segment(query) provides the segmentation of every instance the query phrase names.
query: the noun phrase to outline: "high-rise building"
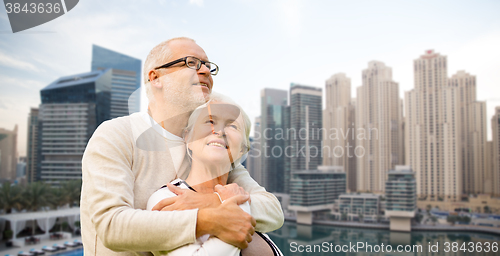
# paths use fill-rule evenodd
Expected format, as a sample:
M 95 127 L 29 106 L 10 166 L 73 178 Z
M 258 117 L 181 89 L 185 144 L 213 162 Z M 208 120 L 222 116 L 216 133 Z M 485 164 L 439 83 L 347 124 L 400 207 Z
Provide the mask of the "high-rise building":
M 251 177 L 254 177 L 255 175 L 255 165 L 256 157 L 252 157 L 254 153 L 255 147 L 254 142 L 254 137 L 249 137 L 250 145 L 250 149 L 249 149 L 247 158 L 245 161 L 246 165 L 245 166 Z
M 400 108 L 399 85 L 392 80 L 392 69 L 388 67 L 383 63 L 378 61 L 370 61 L 367 68 L 362 73 L 362 85 L 357 89 L 356 125 L 357 137 L 356 147 L 355 151 L 357 160 L 357 190 L 367 192 L 383 192 L 388 171 L 394 168 L 394 166 L 400 163 L 402 150 L 401 151 L 400 134 L 402 131 L 402 125 Z
M 357 219 L 362 218 L 365 220 L 377 221 L 375 220 L 380 216 L 381 212 L 380 195 L 375 194 L 371 193 L 348 193 L 339 195 L 338 206 L 339 212 L 347 215 L 347 220 L 351 221 Z
M 293 171 L 290 185 L 291 199 L 291 205 L 308 207 L 306 206 L 312 206 L 334 204 L 334 201 L 339 198 L 340 195 L 346 193 L 346 177 L 342 167 L 340 166 L 320 166 L 315 170 Z
M 255 118 L 254 127 L 254 135 L 253 140 L 251 144 L 251 148 L 248 155 L 248 158 L 251 159 L 251 163 L 249 167 L 251 176 L 258 184 L 263 185 L 262 172 L 262 165 L 261 167 L 262 160 L 261 143 L 262 139 L 261 130 L 261 116 Z
M 322 89 L 314 87 L 295 84 L 292 83 L 290 90 L 290 130 L 287 134 L 289 140 L 290 150 L 290 156 L 290 168 L 291 172 L 295 171 L 314 170 L 321 164 L 322 160 L 322 114 Z
M 416 183 L 415 179 L 414 174 L 409 166 L 396 166 L 394 170 L 390 170 L 388 173 L 388 178 L 386 182 L 386 211 L 403 211 L 410 212 L 414 213 L 417 208 L 416 203 Z
M 17 162 L 16 174 L 16 178 L 17 180 L 22 179 L 25 177 L 26 173 L 26 157 L 19 157 L 18 164 Z
M 415 88 L 405 93 L 405 106 L 406 116 L 405 130 L 406 162 L 415 172 L 417 184 L 417 197 L 433 201 L 438 200 L 459 200 L 463 190 L 462 184 L 463 180 L 462 173 L 462 140 L 457 138 L 462 135 L 462 118 L 459 103 L 461 99 L 459 87 L 447 86 L 447 57 L 430 50 L 414 61 L 414 74 Z
M 493 163 L 493 168 L 491 172 L 492 176 L 492 184 L 493 196 L 500 197 L 500 106 L 495 107 L 495 112 L 491 120 L 492 131 L 493 155 L 491 156 Z
M 485 184 L 484 193 L 492 195 L 493 193 L 493 182 L 494 158 L 493 141 L 487 141 L 486 146 L 486 173 L 484 178 L 485 182 Z
M 0 180 L 6 180 L 13 181 L 16 179 L 17 165 L 18 160 L 17 159 L 18 155 L 17 154 L 17 139 L 18 127 L 16 124 L 13 130 L 8 130 L 0 127 Z
M 287 209 L 296 211 L 297 223 L 308 224 L 312 224 L 312 221 L 314 212 L 321 211 L 330 210 L 340 195 L 346 192 L 346 177 L 342 166 L 318 166 L 317 169 L 313 169 L 297 171 L 292 171 L 290 183 L 290 205 Z
M 92 56 L 91 71 L 95 71 L 112 68 L 111 103 L 110 118 L 114 118 L 127 115 L 136 112 L 140 112 L 140 90 L 139 90 L 141 82 L 141 60 L 113 51 L 93 44 L 92 51 Z
M 269 191 L 281 193 L 285 192 L 285 164 L 286 158 L 284 153 L 286 138 L 284 135 L 289 127 L 285 127 L 287 117 L 285 113 L 288 103 L 288 92 L 284 90 L 264 88 L 261 92 L 261 121 L 260 126 L 261 132 L 260 141 L 260 145 L 262 149 L 261 164 L 263 186 Z
M 38 142 L 39 138 L 38 127 L 38 122 L 39 108 L 31 108 L 28 118 L 27 137 L 27 141 L 26 164 L 26 174 L 27 182 L 31 183 L 39 180 L 37 169 L 38 157 Z
M 414 216 L 417 208 L 416 201 L 416 183 L 414 174 L 409 166 L 396 166 L 395 169 L 388 172 L 388 179 L 386 183 L 386 201 L 385 216 L 390 218 L 390 231 L 404 231 L 408 232 L 411 231 L 411 220 Z
M 291 169 L 291 157 L 287 157 L 287 153 L 286 149 L 291 148 L 291 141 L 289 137 L 288 136 L 285 140 L 284 149 L 285 164 L 284 173 L 284 193 L 289 195 L 290 191 Z M 287 135 L 291 128 L 291 106 L 289 105 L 284 108 L 284 127 L 287 127 Z
M 486 171 L 486 149 L 487 135 L 486 102 L 481 102 L 477 101 L 476 92 L 476 77 L 469 74 L 464 71 L 459 71 L 448 80 L 448 87 L 455 87 L 459 92 L 459 100 L 458 102 L 460 110 L 461 127 L 459 136 L 461 148 L 462 161 L 461 165 L 462 173 L 462 192 L 468 194 L 472 193 L 476 194 L 485 193 Z
M 39 176 L 41 180 L 56 186 L 61 182 L 72 179 L 81 179 L 81 161 L 87 143 L 97 126 L 104 121 L 110 119 L 110 100 L 113 69 L 107 69 L 60 78 L 41 90 L 41 103 L 38 117 L 39 135 L 38 146 Z
M 323 145 L 322 149 L 323 155 L 323 165 L 330 166 L 343 166 L 346 174 L 347 182 L 347 188 L 351 191 L 356 191 L 356 158 L 354 152 L 355 146 L 355 106 L 352 102 L 351 97 L 351 80 L 343 73 L 339 73 L 334 75 L 326 81 L 325 89 L 326 107 L 323 111 Z

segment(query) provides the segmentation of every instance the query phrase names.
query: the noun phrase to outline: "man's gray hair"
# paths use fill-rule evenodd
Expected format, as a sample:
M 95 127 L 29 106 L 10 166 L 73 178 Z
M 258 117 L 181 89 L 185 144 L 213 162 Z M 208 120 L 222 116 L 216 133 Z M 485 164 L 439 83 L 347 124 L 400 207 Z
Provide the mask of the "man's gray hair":
M 148 82 L 149 76 L 149 72 L 155 68 L 162 65 L 166 63 L 172 55 L 171 50 L 169 46 L 169 43 L 176 40 L 189 40 L 193 42 L 196 41 L 192 39 L 187 37 L 176 37 L 178 38 L 173 38 L 165 41 L 159 44 L 152 49 L 149 53 L 144 63 L 143 74 L 143 80 L 147 97 L 150 102 L 154 101 L 154 97 L 151 89 L 151 85 L 149 81 Z

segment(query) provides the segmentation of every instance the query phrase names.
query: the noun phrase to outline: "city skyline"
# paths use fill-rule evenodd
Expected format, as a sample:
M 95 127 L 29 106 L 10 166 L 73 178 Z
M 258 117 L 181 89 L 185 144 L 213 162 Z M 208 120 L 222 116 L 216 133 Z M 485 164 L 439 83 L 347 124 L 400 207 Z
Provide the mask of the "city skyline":
M 407 93 L 405 98 L 408 111 L 414 111 L 413 103 L 407 100 L 413 101 L 423 96 L 411 96 L 418 98 L 413 99 L 407 95 L 413 95 L 415 90 L 423 90 L 428 86 L 440 88 L 445 91 L 444 95 L 449 104 L 445 103 L 436 103 L 436 107 L 442 105 L 445 107 L 444 112 L 445 122 L 453 122 L 455 126 L 448 126 L 448 131 L 455 133 L 455 127 L 460 125 L 464 127 L 457 130 L 456 134 L 445 138 L 445 141 L 458 137 L 462 137 L 462 141 L 458 142 L 452 142 L 453 148 L 457 147 L 458 150 L 454 149 L 450 156 L 444 155 L 446 157 L 451 157 L 457 166 L 464 159 L 465 164 L 459 168 L 454 170 L 449 174 L 447 170 L 441 176 L 438 172 L 434 172 L 433 177 L 421 176 L 430 181 L 431 185 L 429 191 L 437 191 L 436 195 L 440 197 L 445 194 L 448 195 L 451 186 L 453 200 L 459 200 L 459 196 L 464 193 L 491 193 L 491 186 L 483 186 L 486 179 L 491 177 L 485 163 L 487 157 L 484 151 L 486 150 L 485 129 L 488 124 L 484 116 L 485 108 L 485 103 L 476 101 L 476 76 L 472 76 L 466 72 L 460 71 L 453 75 L 448 76 L 448 65 L 447 57 L 428 49 L 419 59 L 415 59 L 415 88 Z M 367 171 L 360 170 L 360 161 L 357 162 L 358 170 L 356 177 L 359 181 L 361 177 L 369 177 L 368 181 L 371 183 L 378 183 L 378 185 L 362 185 L 358 180 L 357 191 L 384 192 L 383 185 L 385 178 L 385 172 L 392 169 L 396 164 L 408 164 L 416 167 L 418 184 L 424 184 L 420 176 L 420 169 L 419 165 L 413 162 L 423 162 L 412 158 L 411 148 L 415 146 L 408 145 L 407 156 L 410 162 L 401 162 L 396 153 L 401 152 L 399 140 L 402 134 L 392 132 L 400 129 L 401 121 L 401 112 L 400 108 L 401 100 L 398 96 L 398 84 L 392 80 L 392 70 L 383 63 L 377 61 L 369 62 L 368 69 L 363 70 L 364 84 L 358 88 L 358 94 L 363 95 L 364 100 L 357 99 L 356 115 L 356 127 L 367 130 L 367 127 L 377 128 L 377 138 L 375 142 L 386 145 L 396 145 L 397 150 L 391 149 L 383 154 L 389 157 L 383 161 L 390 162 L 384 169 L 380 164 L 376 164 L 378 170 L 372 171 L 368 174 L 361 174 Z M 301 122 L 308 119 L 308 115 L 302 110 L 302 101 L 311 104 L 309 96 L 303 99 L 299 98 L 295 99 L 292 96 L 305 93 L 320 97 L 314 100 L 314 109 L 311 113 L 311 106 L 305 108 L 306 112 L 309 113 L 309 118 L 314 117 L 310 124 L 318 124 L 317 115 L 325 117 L 323 113 L 310 115 L 313 113 L 325 111 L 320 104 L 322 96 L 322 88 L 318 88 L 298 85 L 292 83 L 290 87 L 290 103 L 292 122 L 291 128 L 298 130 L 302 129 L 303 124 L 298 124 L 293 125 L 294 107 L 296 115 L 295 120 L 301 120 Z M 285 107 L 275 113 L 269 112 L 270 116 L 277 115 L 271 119 L 267 118 L 268 121 L 274 120 L 283 123 L 287 122 L 285 117 L 287 102 L 287 91 L 265 88 L 261 95 L 261 100 L 263 104 L 271 104 L 271 111 L 277 111 L 276 106 Z M 48 99 L 49 94 L 43 92 L 49 88 L 59 88 L 60 84 L 59 80 L 71 83 L 77 80 L 73 77 L 92 75 L 91 73 L 64 77 L 61 78 L 41 91 L 42 99 Z M 374 87 L 382 86 L 381 93 L 374 91 L 376 95 L 385 95 L 386 99 L 370 99 L 370 97 L 375 97 L 367 92 L 362 93 L 366 86 Z M 291 159 L 292 167 L 292 171 L 297 170 L 309 169 L 308 165 L 298 164 L 300 160 L 296 158 Z M 412 112 L 410 114 L 406 113 L 406 117 L 409 122 L 406 125 L 409 136 L 414 136 L 411 131 L 412 119 L 416 114 Z M 385 105 L 384 110 L 380 113 L 386 113 L 393 117 L 388 119 L 384 117 L 381 118 L 377 117 L 381 105 Z M 347 93 L 342 99 L 345 103 L 354 104 L 354 99 L 349 97 Z M 268 161 L 263 161 L 261 175 L 265 177 L 269 176 L 264 165 Z M 374 119 L 381 119 L 373 125 L 366 118 L 371 115 L 375 115 Z M 384 123 L 386 127 L 390 123 L 391 131 L 387 133 L 380 124 Z M 431 71 L 429 79 L 434 82 L 426 85 L 426 73 Z M 469 133 L 478 134 L 473 137 L 477 142 L 471 143 L 469 137 Z M 93 72 L 108 72 L 114 76 L 115 70 L 99 70 Z M 276 185 L 267 184 L 268 180 L 265 178 L 261 180 L 268 187 L 275 187 Z M 446 119 L 446 113 L 448 113 L 448 117 L 461 115 L 459 119 Z M 468 150 L 472 150 L 473 156 L 465 158 L 469 155 L 463 152 Z M 342 74 L 337 76 L 349 82 L 351 80 Z M 285 170 L 285 173 L 278 175 L 279 179 L 289 176 Z M 327 99 L 327 104 L 335 99 L 330 96 L 326 95 Z M 380 142 L 384 133 L 386 138 L 390 138 L 385 142 Z M 443 185 L 445 181 L 449 182 L 453 181 L 453 185 L 447 186 Z M 429 113 L 439 110 L 433 110 L 432 103 L 429 107 Z M 418 194 L 424 196 L 433 194 L 435 192 L 423 193 Z M 452 102 L 462 102 L 460 106 L 456 107 Z M 472 173 L 470 168 L 480 169 L 480 171 Z M 281 92 L 273 97 L 270 91 Z M 330 82 L 328 79 L 324 87 L 328 88 Z M 366 149 L 373 147 L 369 145 L 361 145 Z M 426 72 L 424 66 L 433 67 Z M 276 192 L 284 192 L 286 189 L 281 188 Z M 314 169 L 318 163 L 314 163 L 311 169 Z M 54 100 L 59 100 L 59 96 L 54 96 Z M 273 181 L 272 184 L 276 184 L 280 181 Z M 318 125 L 318 129 L 326 126 Z M 418 136 L 414 140 L 422 140 Z M 443 122 L 436 119 L 435 123 Z M 473 118 L 476 121 L 466 121 Z M 382 147 L 374 144 L 375 148 Z M 316 92 L 308 92 L 305 90 L 311 90 Z M 267 124 L 261 128 L 268 128 Z M 309 158 L 305 157 L 306 164 Z M 466 122 L 467 126 L 460 124 Z M 367 113 L 361 115 L 362 111 Z M 372 141 L 361 141 L 366 143 Z M 295 94 L 294 90 L 299 90 Z M 366 107 L 370 104 L 374 106 Z M 435 149 L 440 152 L 441 149 Z M 449 161 L 445 159 L 440 161 Z M 445 177 L 454 177 L 449 179 Z M 449 191 L 444 193 L 443 190 Z M 284 145 L 280 145 L 282 149 Z M 316 145 L 318 149 L 320 145 Z M 432 127 L 430 131 L 432 134 Z M 378 159 L 381 157 L 374 157 Z
M 363 70 L 363 85 L 357 88 L 359 98 L 350 98 L 350 79 L 343 73 L 337 73 L 325 81 L 326 108 L 321 109 L 323 124 L 316 132 L 324 137 L 321 147 L 322 162 L 327 166 L 341 166 L 347 175 L 347 182 L 350 186 L 349 176 L 351 163 L 344 153 L 338 154 L 337 150 L 353 149 L 348 147 L 347 138 L 355 141 L 354 157 L 356 162 L 356 189 L 351 191 L 377 193 L 384 193 L 389 171 L 394 169 L 397 165 L 406 165 L 415 171 L 416 191 L 419 200 L 455 202 L 463 201 L 463 196 L 483 194 L 495 194 L 494 188 L 498 180 L 498 134 L 493 135 L 495 141 L 487 142 L 486 127 L 488 123 L 486 116 L 486 102 L 477 100 L 477 77 L 463 71 L 448 76 L 449 57 L 428 49 L 418 58 L 414 59 L 415 80 L 413 89 L 405 92 L 404 100 L 399 97 L 399 86 L 392 78 L 392 69 L 379 61 L 370 62 L 367 69 Z M 259 144 L 267 143 L 277 137 L 262 136 L 262 134 L 289 134 L 306 127 L 305 131 L 319 121 L 308 116 L 319 111 L 311 96 L 322 98 L 323 94 L 320 88 L 299 85 L 292 83 L 289 94 L 291 111 L 290 118 L 291 125 L 278 128 L 264 124 L 260 129 Z M 314 171 L 317 166 L 308 167 L 309 152 L 319 145 L 308 143 L 315 138 L 313 131 L 304 137 L 296 138 L 291 137 L 279 150 L 284 151 L 289 145 L 294 153 L 304 145 L 310 150 L 306 150 L 304 161 L 298 156 L 290 158 L 291 171 Z M 265 117 L 272 113 L 266 105 L 273 102 L 270 92 L 280 93 L 280 97 L 275 97 L 274 102 L 286 103 L 286 91 L 266 87 L 261 94 L 263 110 L 260 117 L 269 120 L 278 120 Z M 260 178 L 263 184 L 268 184 L 269 180 L 282 179 L 286 185 L 286 177 L 272 176 L 265 172 Z M 276 168 L 266 163 L 269 155 L 260 155 L 262 170 Z M 306 95 L 303 100 L 297 101 L 295 89 Z M 491 120 L 492 130 L 498 130 L 495 115 Z M 355 126 L 352 137 L 346 132 L 351 130 L 350 126 Z M 282 116 L 278 114 L 279 122 L 286 123 Z M 358 147 L 362 148 L 363 153 L 358 155 Z M 354 108 L 349 108 L 349 104 L 356 104 Z M 406 110 L 403 118 L 403 104 Z M 333 148 L 333 157 L 329 156 Z M 338 136 L 338 129 L 343 136 Z
M 39 90 L 57 78 L 65 75 L 86 72 L 91 58 L 91 45 L 96 44 L 143 60 L 152 47 L 165 39 L 177 36 L 188 36 L 193 38 L 204 48 L 211 59 L 221 67 L 221 72 L 215 79 L 215 89 L 240 102 L 252 120 L 260 113 L 259 91 L 266 86 L 286 90 L 291 82 L 322 87 L 325 79 L 336 73 L 342 72 L 352 79 L 353 89 L 361 84 L 361 71 L 370 60 L 378 60 L 393 68 L 393 80 L 400 84 L 400 96 L 413 86 L 412 59 L 425 50 L 433 49 L 450 57 L 450 74 L 462 69 L 478 78 L 478 100 L 487 100 L 487 117 L 492 116 L 494 108 L 500 101 L 493 95 L 500 94 L 500 75 L 495 71 L 500 64 L 500 53 L 495 45 L 500 44 L 499 16 L 494 12 L 500 4 L 496 2 L 458 3 L 452 1 L 407 3 L 390 1 L 382 5 L 375 2 L 352 3 L 328 2 L 278 1 L 274 2 L 252 1 L 225 3 L 197 1 L 172 2 L 168 1 L 152 1 L 143 5 L 123 6 L 113 1 L 88 1 L 81 3 L 63 17 L 27 31 L 11 34 L 5 11 L 0 7 L 0 85 L 3 93 L 0 97 L 0 128 L 13 129 L 15 123 L 19 125 L 19 153 L 25 156 L 27 117 L 31 107 L 37 107 L 39 102 Z M 208 30 L 198 22 L 186 19 L 185 12 L 200 17 L 210 12 L 213 23 L 218 25 Z M 233 64 L 237 59 L 260 66 L 257 71 L 243 76 L 241 66 Z M 146 8 L 152 4 L 158 8 Z M 241 31 L 241 33 L 231 33 L 227 31 Z M 425 13 L 426 19 L 418 18 Z

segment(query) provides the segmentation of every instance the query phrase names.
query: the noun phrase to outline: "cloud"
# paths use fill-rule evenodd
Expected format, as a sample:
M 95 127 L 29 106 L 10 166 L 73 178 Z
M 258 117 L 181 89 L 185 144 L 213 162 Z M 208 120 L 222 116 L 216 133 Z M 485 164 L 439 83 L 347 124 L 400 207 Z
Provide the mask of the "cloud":
M 2 101 L 4 100 L 0 100 L 0 109 L 3 109 L 8 110 L 8 109 L 7 105 Z
M 302 11 L 304 7 L 302 2 L 299 0 L 289 0 L 285 1 L 278 1 L 276 7 L 278 16 L 280 20 L 285 29 L 291 36 L 295 37 L 299 36 L 303 26 L 302 21 L 303 23 Z
M 189 0 L 189 3 L 192 5 L 197 5 L 199 7 L 203 7 L 204 1 L 205 0 Z
M 7 67 L 16 68 L 38 72 L 40 70 L 30 63 L 23 61 L 7 55 L 1 52 L 0 53 L 0 65 Z
M 20 87 L 32 90 L 33 89 L 40 90 L 45 84 L 39 81 L 26 79 L 21 79 L 10 77 L 4 76 L 0 76 L 0 84 L 2 87 L 6 86 L 4 87 L 12 88 L 9 90 L 13 91 L 12 90 L 17 87 L 18 88 Z

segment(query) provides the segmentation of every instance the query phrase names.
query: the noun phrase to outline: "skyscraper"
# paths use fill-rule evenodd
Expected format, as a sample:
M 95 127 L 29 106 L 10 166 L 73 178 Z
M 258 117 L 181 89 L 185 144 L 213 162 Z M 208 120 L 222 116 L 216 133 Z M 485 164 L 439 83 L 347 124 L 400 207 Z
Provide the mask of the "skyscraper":
M 300 171 L 291 171 L 290 188 L 290 206 L 287 208 L 296 212 L 297 219 L 297 223 L 311 225 L 313 220 L 314 212 L 329 211 L 333 208 L 335 202 L 341 194 L 345 193 L 346 189 L 346 177 L 342 166 L 317 166 L 319 168 Z
M 39 176 L 41 180 L 56 186 L 63 181 L 81 178 L 81 161 L 87 143 L 97 126 L 104 121 L 110 119 L 110 106 L 112 75 L 112 69 L 107 69 L 60 78 L 41 90 L 41 103 L 38 118 L 39 134 L 38 146 Z
M 285 90 L 272 89 L 266 88 L 261 91 L 261 120 L 260 127 L 261 131 L 260 142 L 262 157 L 261 155 L 262 177 L 263 185 L 268 191 L 285 193 L 285 164 L 286 158 L 283 151 L 285 148 L 285 138 L 283 135 L 286 131 L 288 127 L 285 126 L 287 117 L 285 113 L 288 102 L 288 92 Z
M 401 114 L 400 109 L 399 85 L 392 80 L 392 69 L 388 67 L 383 63 L 378 61 L 370 61 L 367 68 L 362 73 L 362 85 L 357 88 L 356 127 L 357 135 L 356 147 L 355 151 L 357 160 L 357 191 L 381 192 L 385 191 L 385 182 L 387 178 L 387 172 L 392 169 L 401 161 L 401 144 L 399 141 L 402 130 Z
M 342 166 L 345 171 L 347 179 L 347 188 L 351 191 L 356 191 L 356 158 L 354 154 L 355 144 L 355 106 L 352 102 L 351 97 L 351 80 L 343 73 L 337 73 L 327 80 L 325 87 L 326 107 L 323 111 L 323 126 L 324 130 L 323 135 L 323 165 L 330 166 Z
M 16 124 L 13 130 L 8 130 L 0 127 L 0 179 L 4 180 L 8 180 L 12 181 L 16 179 L 17 164 L 18 160 L 17 161 L 18 156 L 17 149 L 17 139 L 18 127 Z
M 140 88 L 141 80 L 141 60 L 113 51 L 93 44 L 92 51 L 92 56 L 91 71 L 94 71 L 112 68 L 111 107 L 110 114 L 110 118 L 114 118 L 136 112 L 140 112 L 140 91 L 133 92 Z
M 290 168 L 291 172 L 296 171 L 300 171 L 315 170 L 322 161 L 322 121 L 322 89 L 314 87 L 295 84 L 292 83 L 290 90 L 290 124 L 291 128 L 287 135 L 289 137 L 291 157 L 290 158 Z
M 495 107 L 495 112 L 491 120 L 492 132 L 493 154 L 491 157 L 493 162 L 492 178 L 492 182 L 493 196 L 498 197 L 500 196 L 500 106 Z
M 488 194 L 493 195 L 493 181 L 494 161 L 494 156 L 493 141 L 487 141 L 486 146 L 486 173 L 484 178 L 485 182 L 485 184 L 484 193 Z
M 405 93 L 406 115 L 405 133 L 406 159 L 408 165 L 415 171 L 417 184 L 417 197 L 429 200 L 459 200 L 462 192 L 462 163 L 461 146 L 462 140 L 458 139 L 462 132 L 462 121 L 459 102 L 461 99 L 458 87 L 447 86 L 447 58 L 430 49 L 418 59 L 414 60 L 415 88 Z
M 254 129 L 254 135 L 253 140 L 251 144 L 251 148 L 248 155 L 248 159 L 251 160 L 251 166 L 250 164 L 251 171 L 249 170 L 253 179 L 262 186 L 263 185 L 262 172 L 262 165 L 261 167 L 262 159 L 261 144 L 262 140 L 261 129 L 261 116 L 255 118 L 254 126 L 253 131 Z
M 460 110 L 461 126 L 461 134 L 457 137 L 461 140 L 461 144 L 462 165 L 461 169 L 463 170 L 462 177 L 463 182 L 462 187 L 463 193 L 469 194 L 472 193 L 476 194 L 485 193 L 486 171 L 486 167 L 487 156 L 486 149 L 487 135 L 486 102 L 481 102 L 477 101 L 476 92 L 476 77 L 469 74 L 464 71 L 459 71 L 448 80 L 448 87 L 453 87 L 458 89 L 460 98 L 458 102 Z
M 38 143 L 38 122 L 39 108 L 31 108 L 28 118 L 27 136 L 26 169 L 27 182 L 32 183 L 38 180 L 36 169 L 37 171 Z

